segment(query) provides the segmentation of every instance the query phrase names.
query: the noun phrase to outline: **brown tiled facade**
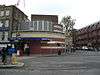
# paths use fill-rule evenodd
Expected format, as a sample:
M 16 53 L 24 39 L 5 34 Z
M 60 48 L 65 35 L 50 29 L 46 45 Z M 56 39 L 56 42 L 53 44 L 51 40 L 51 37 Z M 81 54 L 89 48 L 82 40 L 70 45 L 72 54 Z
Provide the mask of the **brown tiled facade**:
M 54 23 L 54 24 L 58 24 L 58 16 L 56 15 L 40 15 L 32 14 L 31 17 L 31 21 L 34 21 L 37 20 L 35 21 L 40 20 L 50 21 Z
M 58 24 L 58 16 L 56 15 L 40 15 L 32 14 L 31 17 L 32 25 L 31 29 L 32 27 L 34 28 L 30 30 L 37 31 L 43 31 L 56 32 L 61 32 L 62 34 L 63 30 L 63 26 L 60 24 Z M 36 24 L 36 25 L 35 26 L 35 24 Z

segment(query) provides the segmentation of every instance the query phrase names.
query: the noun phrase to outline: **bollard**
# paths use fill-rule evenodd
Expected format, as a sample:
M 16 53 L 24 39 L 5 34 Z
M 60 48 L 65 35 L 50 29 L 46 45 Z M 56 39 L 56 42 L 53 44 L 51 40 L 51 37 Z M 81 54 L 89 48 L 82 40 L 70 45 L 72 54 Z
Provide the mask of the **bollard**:
M 12 64 L 17 64 L 18 62 L 17 63 L 17 58 L 16 54 L 12 54 Z

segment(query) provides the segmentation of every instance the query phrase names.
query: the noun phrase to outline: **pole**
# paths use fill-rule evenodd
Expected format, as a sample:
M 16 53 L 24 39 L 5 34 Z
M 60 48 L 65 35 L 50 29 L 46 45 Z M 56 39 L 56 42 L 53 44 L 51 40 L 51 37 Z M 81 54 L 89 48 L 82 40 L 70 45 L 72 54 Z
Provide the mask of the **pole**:
M 5 34 L 4 27 L 5 29 L 4 21 L 2 21 L 3 23 L 2 28 L 3 28 L 2 32 L 3 30 L 2 35 L 2 40 L 3 42 L 5 38 Z

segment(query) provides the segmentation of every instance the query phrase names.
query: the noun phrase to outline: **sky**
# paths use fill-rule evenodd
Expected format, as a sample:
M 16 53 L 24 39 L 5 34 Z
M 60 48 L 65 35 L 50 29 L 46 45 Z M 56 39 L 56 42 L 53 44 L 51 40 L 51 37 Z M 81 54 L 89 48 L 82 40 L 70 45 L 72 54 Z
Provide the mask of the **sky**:
M 19 8 L 29 16 L 30 19 L 31 14 L 41 14 L 54 15 L 58 15 L 59 17 L 59 24 L 60 22 L 62 18 L 62 17 L 66 16 L 70 16 L 68 15 L 72 16 L 73 19 L 77 19 L 76 20 L 75 24 L 76 23 L 74 27 L 77 29 L 79 29 L 86 26 L 94 23 L 100 21 L 100 0 L 24 0 L 20 0 L 19 6 L 16 6 Z M 14 5 L 16 4 L 18 0 L 0 0 L 0 4 L 10 5 Z M 23 2 L 25 1 L 25 3 Z

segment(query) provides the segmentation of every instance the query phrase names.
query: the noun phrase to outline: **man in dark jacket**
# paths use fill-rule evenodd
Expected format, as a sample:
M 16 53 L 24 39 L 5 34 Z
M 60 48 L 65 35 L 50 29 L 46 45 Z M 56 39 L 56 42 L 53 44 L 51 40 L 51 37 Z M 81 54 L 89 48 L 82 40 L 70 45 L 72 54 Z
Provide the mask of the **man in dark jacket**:
M 15 48 L 10 47 L 8 50 L 8 53 L 11 57 L 13 53 L 17 53 Z
M 1 52 L 2 56 L 2 63 L 5 65 L 7 61 L 7 51 L 5 47 L 2 48 L 2 54 Z
M 61 51 L 59 49 L 58 54 L 59 55 L 61 55 Z

